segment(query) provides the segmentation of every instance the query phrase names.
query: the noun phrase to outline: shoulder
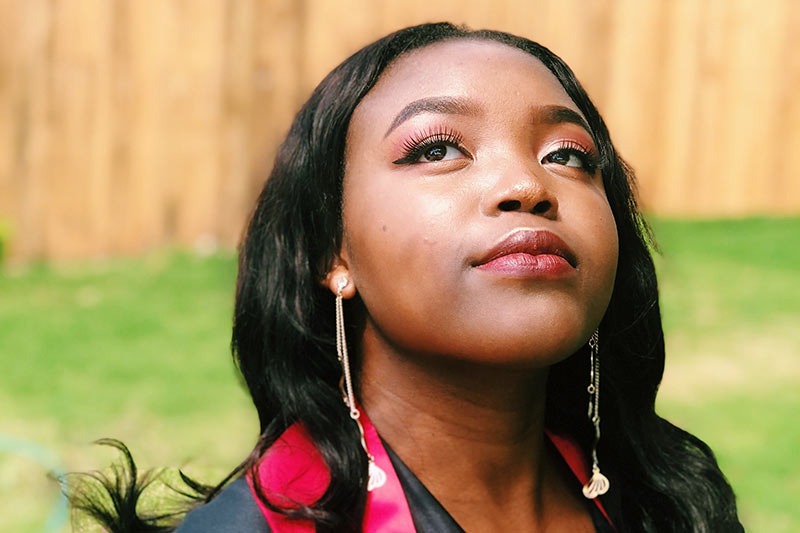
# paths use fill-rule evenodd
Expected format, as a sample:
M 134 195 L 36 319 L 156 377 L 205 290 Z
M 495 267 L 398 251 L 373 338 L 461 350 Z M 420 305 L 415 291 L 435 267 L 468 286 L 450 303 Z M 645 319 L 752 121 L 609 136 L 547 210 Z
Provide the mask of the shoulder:
M 239 478 L 226 487 L 210 502 L 188 513 L 186 517 L 175 533 L 267 533 L 271 531 L 265 519 L 245 478 Z

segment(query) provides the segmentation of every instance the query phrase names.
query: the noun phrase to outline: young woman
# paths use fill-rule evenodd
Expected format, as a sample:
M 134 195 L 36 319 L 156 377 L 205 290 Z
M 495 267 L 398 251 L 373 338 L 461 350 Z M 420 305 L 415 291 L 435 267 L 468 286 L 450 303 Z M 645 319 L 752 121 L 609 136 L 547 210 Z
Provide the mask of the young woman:
M 261 436 L 251 455 L 220 486 L 200 490 L 206 503 L 188 514 L 179 533 L 214 531 L 740 531 L 733 493 L 706 444 L 656 415 L 654 401 L 665 361 L 655 273 L 648 249 L 649 233 L 635 206 L 632 174 L 615 151 L 604 122 L 569 68 L 548 50 L 529 40 L 494 31 L 472 31 L 447 24 L 428 24 L 400 30 L 360 50 L 327 75 L 297 115 L 259 200 L 241 248 L 233 337 L 234 352 L 260 417 Z M 112 530 L 163 530 L 130 512 L 137 490 L 128 490 L 106 523 Z

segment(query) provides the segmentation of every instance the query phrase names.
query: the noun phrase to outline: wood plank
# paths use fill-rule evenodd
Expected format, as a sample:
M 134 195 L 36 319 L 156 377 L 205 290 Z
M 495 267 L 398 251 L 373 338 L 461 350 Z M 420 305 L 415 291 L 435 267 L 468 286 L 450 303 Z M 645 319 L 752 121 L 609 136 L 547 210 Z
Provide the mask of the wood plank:
M 215 242 L 233 246 L 295 112 L 325 74 L 355 50 L 395 29 L 422 22 L 443 20 L 519 33 L 551 48 L 571 65 L 606 119 L 616 145 L 637 171 L 644 207 L 655 213 L 701 216 L 734 216 L 756 213 L 800 214 L 800 150 L 800 54 L 800 3 L 790 0 L 653 0 L 565 0 L 561 2 L 506 0 L 491 3 L 477 0 L 408 1 L 401 4 L 363 0 L 191 0 L 139 0 L 130 3 L 101 0 L 0 0 L 0 17 L 11 22 L 0 36 L 0 222 L 14 227 L 10 253 L 14 259 L 63 259 L 134 253 L 163 246 Z

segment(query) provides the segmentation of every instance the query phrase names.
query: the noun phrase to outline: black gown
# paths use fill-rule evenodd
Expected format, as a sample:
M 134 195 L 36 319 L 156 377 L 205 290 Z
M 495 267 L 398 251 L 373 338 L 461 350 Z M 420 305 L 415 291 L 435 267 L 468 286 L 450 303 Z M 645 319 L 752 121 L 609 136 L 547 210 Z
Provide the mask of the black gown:
M 245 478 L 239 478 L 226 487 L 215 499 L 188 514 L 175 533 L 272 533 Z M 445 509 L 391 449 L 384 443 L 385 448 L 393 465 L 406 497 L 413 522 L 418 533 L 463 533 L 464 531 Z M 591 515 L 597 533 L 611 533 L 615 531 L 595 504 L 587 499 L 587 508 Z M 568 478 L 574 480 L 576 490 L 580 490 L 581 484 L 562 460 L 561 467 Z M 556 456 L 561 457 L 557 450 Z

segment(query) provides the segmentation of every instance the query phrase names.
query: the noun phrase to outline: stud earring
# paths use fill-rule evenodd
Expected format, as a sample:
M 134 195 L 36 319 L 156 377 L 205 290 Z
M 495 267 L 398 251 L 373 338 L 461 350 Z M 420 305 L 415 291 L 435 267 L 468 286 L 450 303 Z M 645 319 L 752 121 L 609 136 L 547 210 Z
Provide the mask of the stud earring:
M 599 392 L 600 377 L 599 344 L 599 330 L 595 330 L 589 341 L 590 355 L 590 382 L 587 388 L 590 397 L 589 401 L 588 416 L 594 427 L 594 439 L 592 447 L 592 475 L 588 482 L 583 486 L 582 492 L 586 498 L 592 499 L 604 494 L 609 490 L 610 482 L 600 471 L 597 454 L 597 447 L 600 437 Z
M 369 452 L 367 448 L 363 426 L 360 421 L 360 412 L 355 402 L 346 339 L 343 312 L 343 299 L 342 292 L 349 282 L 348 277 L 342 277 L 338 282 L 335 306 L 336 342 L 338 359 L 342 367 L 342 371 L 343 399 L 349 410 L 350 416 L 358 427 L 360 434 L 362 447 L 368 458 L 368 471 L 367 490 L 370 492 L 384 485 L 387 478 L 386 474 L 375 462 L 374 458 Z

